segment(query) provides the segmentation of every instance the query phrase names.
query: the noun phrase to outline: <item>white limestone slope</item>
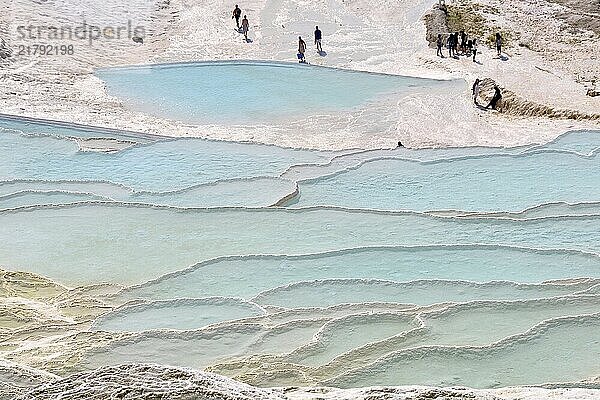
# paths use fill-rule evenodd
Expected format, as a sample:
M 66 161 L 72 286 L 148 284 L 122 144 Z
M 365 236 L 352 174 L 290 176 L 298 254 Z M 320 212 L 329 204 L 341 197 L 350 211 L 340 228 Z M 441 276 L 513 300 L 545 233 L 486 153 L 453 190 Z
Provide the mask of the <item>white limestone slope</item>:
M 484 145 L 509 146 L 549 141 L 570 128 L 598 128 L 598 123 L 558 119 L 509 117 L 479 110 L 471 104 L 467 86 L 460 92 L 410 96 L 391 106 L 397 108 L 396 121 L 390 123 L 391 129 L 365 133 L 339 122 L 320 130 L 306 129 L 304 124 L 253 126 L 192 126 L 128 110 L 120 100 L 108 96 L 102 82 L 92 74 L 93 68 L 117 65 L 162 62 L 245 59 L 294 61 L 298 34 L 310 40 L 315 24 L 323 30 L 325 56 L 321 56 L 309 45 L 308 61 L 314 64 L 361 70 L 437 78 L 463 78 L 469 83 L 476 77 L 490 77 L 526 100 L 560 109 L 567 108 L 595 114 L 600 108 L 600 97 L 586 97 L 584 83 L 579 76 L 596 77 L 599 63 L 589 62 L 596 55 L 600 40 L 596 35 L 584 29 L 565 35 L 571 28 L 553 15 L 566 10 L 545 0 L 532 4 L 525 0 L 480 0 L 502 10 L 497 23 L 507 29 L 522 30 L 522 37 L 538 37 L 547 29 L 572 44 L 551 47 L 552 52 L 539 52 L 516 46 L 507 50 L 508 61 L 493 58 L 494 51 L 480 46 L 479 65 L 469 60 L 438 59 L 427 45 L 422 17 L 432 6 L 434 0 L 334 0 L 325 2 L 301 0 L 249 0 L 240 4 L 250 20 L 250 44 L 235 31 L 230 15 L 233 3 L 223 0 L 121 1 L 85 2 L 70 0 L 50 0 L 42 3 L 15 1 L 3 5 L 0 27 L 8 46 L 16 51 L 19 45 L 34 45 L 38 39 L 20 39 L 17 30 L 18 25 L 81 24 L 83 20 L 101 26 L 133 25 L 143 27 L 146 35 L 144 44 L 136 44 L 129 38 L 96 40 L 91 46 L 82 40 L 61 41 L 56 44 L 75 44 L 74 56 L 15 56 L 1 61 L 0 112 L 122 128 L 174 136 L 200 136 L 228 140 L 245 140 L 289 146 L 327 149 L 395 147 L 398 140 L 411 147 Z

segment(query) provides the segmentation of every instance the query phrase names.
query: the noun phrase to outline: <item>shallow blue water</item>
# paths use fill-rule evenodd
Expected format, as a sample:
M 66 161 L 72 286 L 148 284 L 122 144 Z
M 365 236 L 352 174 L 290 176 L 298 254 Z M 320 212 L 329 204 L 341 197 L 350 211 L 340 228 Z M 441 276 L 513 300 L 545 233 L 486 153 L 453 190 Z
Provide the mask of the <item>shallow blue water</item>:
M 427 88 L 448 84 L 440 81 L 349 71 L 303 65 L 276 63 L 228 63 L 224 62 L 162 65 L 126 68 L 104 69 L 97 71 L 97 75 L 106 82 L 109 94 L 125 99 L 126 103 L 139 110 L 165 117 L 198 124 L 243 124 L 304 117 L 309 113 L 338 111 L 360 106 L 382 94 L 409 92 L 412 88 Z
M 342 278 L 391 280 L 400 282 L 429 279 L 461 280 L 479 282 L 506 280 L 527 283 L 539 283 L 549 280 L 582 277 L 600 278 L 600 257 L 582 253 L 559 251 L 542 252 L 516 248 L 476 246 L 468 247 L 441 246 L 420 248 L 395 248 L 357 249 L 309 256 L 289 257 L 265 256 L 225 259 L 204 263 L 190 269 L 140 287 L 135 287 L 122 294 L 127 298 L 141 298 L 157 300 L 179 297 L 192 297 L 200 293 L 206 296 L 234 296 L 251 297 L 274 286 L 281 286 L 300 281 Z
M 520 156 L 496 155 L 432 163 L 423 163 L 394 159 L 369 161 L 359 167 L 331 176 L 310 181 L 300 184 L 300 195 L 294 206 L 335 205 L 357 208 L 396 210 L 400 209 L 421 211 L 445 209 L 479 211 L 519 211 L 542 203 L 559 201 L 570 202 L 593 201 L 600 200 L 600 156 L 585 157 L 571 153 L 528 153 Z
M 550 149 L 573 151 L 586 155 L 592 154 L 595 150 L 600 149 L 600 131 L 591 131 L 583 130 L 581 131 L 575 131 L 562 135 L 553 141 L 540 147 Z
M 165 191 L 185 188 L 197 184 L 213 182 L 218 180 L 259 176 L 278 176 L 288 167 L 297 163 L 327 162 L 332 153 L 288 149 L 270 146 L 211 141 L 199 139 L 187 139 L 160 141 L 147 145 L 131 148 L 115 153 L 81 152 L 76 142 L 54 137 L 30 137 L 6 131 L 0 134 L 0 153 L 11 155 L 7 157 L 0 157 L 0 180 L 28 179 L 45 180 L 103 180 L 126 185 L 136 190 Z M 0 126 L 12 129 L 12 124 L 8 122 Z
M 552 380 L 580 380 L 600 374 L 596 360 L 600 346 L 597 317 L 587 315 L 600 311 L 599 289 L 600 215 L 597 144 L 599 132 L 575 132 L 539 148 L 502 149 L 388 150 L 345 155 L 256 145 L 189 139 L 149 141 L 115 153 L 83 152 L 70 137 L 111 137 L 110 133 L 0 119 L 0 225 L 0 267 L 34 272 L 68 285 L 110 284 L 133 285 L 105 299 L 117 308 L 95 320 L 94 329 L 137 332 L 122 340 L 101 340 L 96 350 L 83 354 L 77 368 L 85 369 L 102 365 L 145 361 L 212 369 L 235 376 L 239 364 L 261 385 L 280 386 L 317 383 L 350 386 L 396 383 L 461 384 L 481 387 L 542 383 Z M 301 180 L 297 205 L 326 203 L 338 208 L 227 208 L 223 206 L 262 207 L 294 194 L 296 180 Z M 418 212 L 401 213 L 343 209 L 339 207 L 435 210 L 444 217 Z M 517 214 L 507 214 L 543 202 L 591 202 L 577 205 L 553 204 Z M 494 215 L 460 216 L 468 211 L 497 211 Z M 108 198 L 115 202 L 87 204 L 82 201 Z M 323 371 L 310 369 L 332 361 Z M 467 350 L 465 346 L 485 346 L 483 350 Z M 163 206 L 215 208 L 183 209 Z M 550 328 L 533 330 L 538 323 Z M 460 212 L 440 212 L 451 207 Z
M 262 254 L 304 254 L 365 246 L 467 244 L 505 245 L 600 252 L 600 215 L 553 218 L 526 221 L 489 218 L 442 218 L 419 214 L 392 214 L 326 209 L 305 210 L 269 209 L 180 209 L 131 206 L 116 203 L 105 205 L 81 205 L 70 207 L 0 212 L 0 265 L 28 270 L 73 284 L 88 284 L 103 281 L 137 284 L 215 257 L 233 255 Z M 511 275 L 514 280 L 523 281 L 522 277 Z M 575 268 L 572 277 L 581 277 Z M 568 269 L 569 258 L 565 257 L 564 262 Z M 280 280 L 273 278 L 269 285 L 274 284 Z M 394 275 L 393 279 L 402 279 L 401 275 Z

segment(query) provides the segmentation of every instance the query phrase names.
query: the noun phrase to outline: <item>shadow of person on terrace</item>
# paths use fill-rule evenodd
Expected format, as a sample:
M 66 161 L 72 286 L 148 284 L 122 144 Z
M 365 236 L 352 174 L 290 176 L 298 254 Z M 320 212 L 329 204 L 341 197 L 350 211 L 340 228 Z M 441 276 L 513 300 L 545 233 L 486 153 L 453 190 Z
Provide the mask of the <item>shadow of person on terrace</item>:
M 323 57 L 327 56 L 327 52 L 322 50 L 317 52 L 319 53 L 318 54 L 322 57 Z
M 501 54 L 498 58 L 502 61 L 508 61 L 509 59 L 509 57 L 503 54 Z
M 249 38 L 244 39 L 246 40 L 246 43 L 253 43 L 253 40 Z

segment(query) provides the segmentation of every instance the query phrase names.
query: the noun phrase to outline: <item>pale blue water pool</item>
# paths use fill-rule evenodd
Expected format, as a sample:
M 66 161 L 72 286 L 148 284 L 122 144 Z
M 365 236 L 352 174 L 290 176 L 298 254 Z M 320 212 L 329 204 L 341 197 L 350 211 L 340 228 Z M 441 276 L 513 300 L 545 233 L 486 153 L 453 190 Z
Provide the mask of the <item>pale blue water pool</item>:
M 419 90 L 447 86 L 448 82 L 408 77 L 358 72 L 330 68 L 284 63 L 230 62 L 171 64 L 97 70 L 96 75 L 106 82 L 108 93 L 123 99 L 133 108 L 159 116 L 197 124 L 244 124 L 303 118 L 308 114 L 333 112 L 355 108 L 386 94 L 405 94 Z
M 427 163 L 397 159 L 386 159 L 367 161 L 355 169 L 351 169 L 329 176 L 301 183 L 299 196 L 293 206 L 337 205 L 355 208 L 366 208 L 392 210 L 402 209 L 422 211 L 444 209 L 482 211 L 519 211 L 539 204 L 556 201 L 579 202 L 585 197 L 589 200 L 600 199 L 600 156 L 594 155 L 587 157 L 574 153 L 530 153 L 522 155 L 493 155 Z
M 324 152 L 288 149 L 272 146 L 213 141 L 198 139 L 188 139 L 155 141 L 150 144 L 134 147 L 115 153 L 81 152 L 75 142 L 59 136 L 26 136 L 12 131 L 22 129 L 19 123 L 0 120 L 0 129 L 6 129 L 0 136 L 0 152 L 11 157 L 0 157 L 0 180 L 29 179 L 45 181 L 70 180 L 79 181 L 108 181 L 124 185 L 136 190 L 157 191 L 164 192 L 227 179 L 272 176 L 277 177 L 290 166 L 297 163 L 326 163 L 333 154 L 329 152 Z M 39 131 L 48 132 L 47 126 L 39 125 Z M 98 134 L 93 130 L 86 133 L 91 137 Z M 70 135 L 61 129 L 56 134 Z M 26 125 L 29 132 L 34 126 L 30 123 Z

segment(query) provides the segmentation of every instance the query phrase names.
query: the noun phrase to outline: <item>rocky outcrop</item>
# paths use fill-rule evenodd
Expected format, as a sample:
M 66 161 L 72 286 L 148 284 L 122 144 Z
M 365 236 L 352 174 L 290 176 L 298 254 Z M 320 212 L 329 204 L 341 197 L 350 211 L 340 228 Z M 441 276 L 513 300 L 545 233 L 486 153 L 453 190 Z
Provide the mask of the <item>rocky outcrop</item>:
M 591 97 L 595 97 L 600 96 L 600 90 L 594 89 L 588 89 L 586 94 Z
M 447 22 L 447 9 L 445 5 L 436 4 L 431 11 L 424 15 L 423 19 L 426 27 L 426 39 L 428 42 L 430 47 L 436 47 L 437 38 L 438 34 L 444 35 L 449 32 L 449 28 Z
M 23 400 L 47 400 L 59 398 L 63 400 L 104 399 L 112 399 L 215 400 L 380 400 L 388 399 L 409 400 L 442 399 L 465 400 L 513 400 L 525 398 L 532 400 L 554 398 L 590 400 L 597 397 L 600 391 L 592 389 L 548 389 L 524 387 L 520 388 L 480 390 L 461 387 L 455 388 L 442 388 L 421 386 L 379 387 L 371 387 L 351 389 L 340 389 L 325 387 L 317 387 L 257 388 L 219 375 L 186 368 L 170 367 L 158 365 L 139 365 L 132 364 L 110 367 L 104 367 L 93 371 L 76 374 L 41 385 L 16 399 Z
M 503 97 L 498 103 L 497 110 L 502 113 L 510 115 L 534 117 L 545 117 L 559 119 L 587 120 L 596 121 L 600 121 L 600 113 L 589 114 L 580 112 L 575 110 L 561 109 L 557 109 L 527 100 L 517 95 L 513 92 L 499 85 Z M 497 83 L 490 78 L 486 78 L 481 81 L 478 102 L 484 106 L 488 104 L 492 98 L 494 93 L 494 87 Z
M 189 369 L 152 365 L 122 365 L 113 367 L 106 367 L 90 372 L 81 373 L 47 384 L 42 385 L 19 398 L 21 400 L 39 400 L 60 398 L 66 400 L 98 398 L 99 399 L 175 399 L 181 400 L 204 399 L 235 400 L 283 400 L 287 398 L 281 394 L 271 389 L 260 389 L 217 375 Z

